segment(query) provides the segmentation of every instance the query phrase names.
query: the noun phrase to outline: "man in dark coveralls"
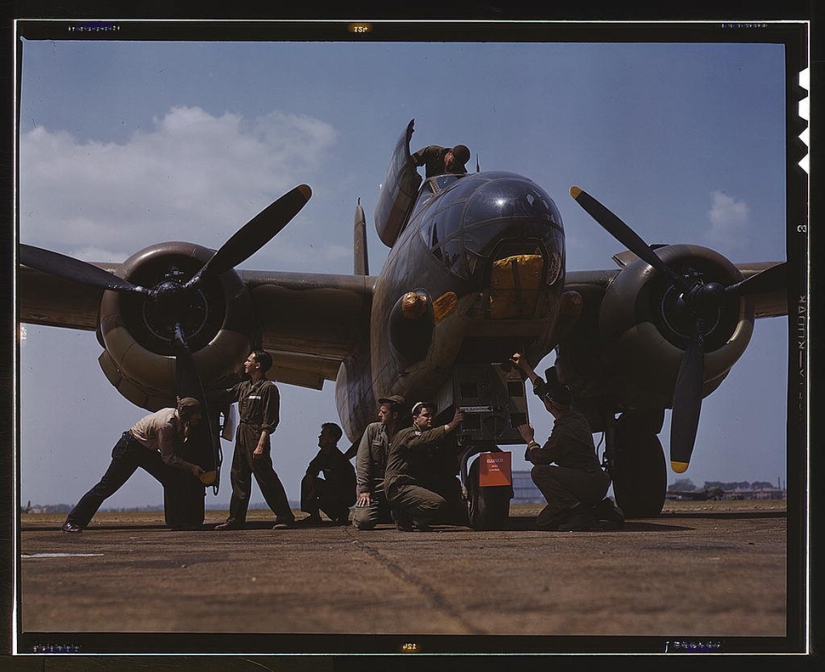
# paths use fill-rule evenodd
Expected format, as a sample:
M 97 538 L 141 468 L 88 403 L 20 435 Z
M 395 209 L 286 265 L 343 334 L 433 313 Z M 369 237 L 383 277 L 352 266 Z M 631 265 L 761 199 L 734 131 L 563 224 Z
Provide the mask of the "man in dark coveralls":
M 445 438 L 459 426 L 465 413 L 457 407 L 453 419 L 446 425 L 433 429 L 433 420 L 436 410 L 435 405 L 429 402 L 419 402 L 412 407 L 413 426 L 399 431 L 391 443 L 385 472 L 384 485 L 387 500 L 398 516 L 396 523 L 400 531 L 430 531 L 429 524 L 442 512 L 460 503 L 444 491 L 444 481 L 442 453 L 449 449 Z
M 279 407 L 280 401 L 278 389 L 266 375 L 272 364 L 272 357 L 263 350 L 254 350 L 243 364 L 244 373 L 249 378 L 228 389 L 208 396 L 224 405 L 238 400 L 239 421 L 230 477 L 232 488 L 229 516 L 226 522 L 216 526 L 216 530 L 242 529 L 245 523 L 254 475 L 265 500 L 276 516 L 274 529 L 290 528 L 294 522 L 294 515 L 291 510 L 284 487 L 274 469 L 270 455 L 271 448 L 270 437 L 279 423 Z
M 357 497 L 353 518 L 354 525 L 360 530 L 371 530 L 379 523 L 392 523 L 384 489 L 385 468 L 390 445 L 396 434 L 403 426 L 405 410 L 405 398 L 399 395 L 393 395 L 379 399 L 379 421 L 369 424 L 362 437 L 357 450 L 356 459 Z
M 112 459 L 109 467 L 98 483 L 84 495 L 68 515 L 61 529 L 67 533 L 80 533 L 89 523 L 103 502 L 125 484 L 138 467 L 142 468 L 166 487 L 175 487 L 174 477 L 178 469 L 188 472 L 197 479 L 205 473 L 200 466 L 181 459 L 178 452 L 188 437 L 189 427 L 197 425 L 201 417 L 201 404 L 195 398 L 187 397 L 178 401 L 176 408 L 165 408 L 144 417 L 123 434 L 112 450 Z M 174 521 L 167 520 L 168 525 L 175 527 Z
M 463 174 L 467 173 L 465 166 L 470 157 L 470 150 L 464 145 L 457 145 L 451 148 L 446 148 L 436 145 L 430 145 L 415 152 L 411 157 L 416 166 L 425 166 L 425 178 L 448 173 L 457 174 Z
M 610 510 L 604 518 L 619 523 L 620 511 L 613 510 L 612 501 L 603 499 L 610 484 L 610 476 L 602 469 L 597 456 L 590 427 L 585 417 L 572 407 L 572 392 L 560 382 L 544 383 L 521 354 L 515 353 L 509 360 L 529 377 L 547 409 L 555 419 L 551 436 L 542 447 L 536 442 L 532 425 L 522 425 L 517 428 L 527 444 L 525 459 L 535 465 L 531 472 L 532 479 L 549 504 L 537 515 L 537 529 L 576 531 L 594 529 L 597 525 L 594 513 L 609 504 Z
M 310 462 L 301 484 L 301 510 L 311 515 L 296 522 L 303 525 L 317 525 L 323 523 L 319 512 L 323 511 L 335 525 L 349 525 L 349 509 L 355 502 L 356 497 L 355 486 L 355 471 L 351 463 L 339 449 L 337 443 L 343 434 L 340 426 L 332 422 L 323 424 L 318 439 L 319 452 Z M 319 477 L 319 472 L 323 473 L 323 478 Z

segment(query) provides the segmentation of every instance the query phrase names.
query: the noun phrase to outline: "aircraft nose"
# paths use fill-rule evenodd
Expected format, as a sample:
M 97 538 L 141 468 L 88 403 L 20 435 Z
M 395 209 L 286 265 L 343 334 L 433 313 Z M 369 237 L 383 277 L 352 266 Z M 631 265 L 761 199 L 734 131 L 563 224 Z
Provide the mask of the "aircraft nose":
M 469 280 L 481 291 L 494 283 L 531 283 L 535 277 L 538 283 L 553 284 L 559 277 L 563 267 L 564 239 L 561 217 L 552 199 L 535 183 L 518 175 L 507 173 L 484 173 L 474 178 L 461 180 L 452 191 L 442 195 L 428 233 L 432 252 L 455 273 Z

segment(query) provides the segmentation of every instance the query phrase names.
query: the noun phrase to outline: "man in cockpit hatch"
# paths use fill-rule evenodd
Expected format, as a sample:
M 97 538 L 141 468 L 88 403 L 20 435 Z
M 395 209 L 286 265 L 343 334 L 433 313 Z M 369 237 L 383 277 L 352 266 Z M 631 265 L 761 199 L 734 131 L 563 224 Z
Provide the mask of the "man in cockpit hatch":
M 427 178 L 447 173 L 460 174 L 468 173 L 465 166 L 470 157 L 470 150 L 464 145 L 457 145 L 450 148 L 446 148 L 436 145 L 430 145 L 415 152 L 411 157 L 416 166 L 425 166 L 425 174 Z

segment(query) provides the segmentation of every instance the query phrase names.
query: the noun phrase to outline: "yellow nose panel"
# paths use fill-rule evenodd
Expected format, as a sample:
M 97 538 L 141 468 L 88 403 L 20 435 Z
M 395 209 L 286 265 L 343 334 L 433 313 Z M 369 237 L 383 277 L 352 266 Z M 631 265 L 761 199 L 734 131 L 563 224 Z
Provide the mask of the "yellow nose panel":
M 543 259 L 541 255 L 516 255 L 496 260 L 493 264 L 490 294 L 490 317 L 494 319 L 515 318 L 528 318 L 534 315 L 539 294 L 543 272 Z

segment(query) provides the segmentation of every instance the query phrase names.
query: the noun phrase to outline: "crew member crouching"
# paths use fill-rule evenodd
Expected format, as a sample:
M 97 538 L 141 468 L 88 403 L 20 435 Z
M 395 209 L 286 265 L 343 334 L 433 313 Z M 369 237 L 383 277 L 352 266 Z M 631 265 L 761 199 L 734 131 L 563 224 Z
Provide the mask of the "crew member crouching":
M 536 526 L 542 530 L 589 530 L 598 527 L 594 511 L 618 524 L 624 521 L 620 511 L 604 498 L 611 481 L 610 476 L 601 468 L 593 441 L 591 429 L 584 415 L 572 408 L 572 393 L 567 386 L 557 381 L 544 382 L 533 370 L 522 355 L 515 353 L 510 361 L 527 375 L 534 384 L 534 390 L 541 398 L 546 408 L 555 418 L 553 430 L 547 442 L 541 447 L 535 440 L 533 427 L 527 424 L 519 426 L 519 432 L 527 444 L 525 459 L 535 465 L 531 472 L 532 479 L 549 504 L 537 515 Z M 604 514 L 600 510 L 608 505 L 611 511 Z
M 301 482 L 301 510 L 311 515 L 296 522 L 303 525 L 315 525 L 322 524 L 320 511 L 324 512 L 335 525 L 349 525 L 349 508 L 355 503 L 356 495 L 355 489 L 356 481 L 354 468 L 336 445 L 343 433 L 339 425 L 329 422 L 323 424 L 318 439 L 319 452 L 310 462 L 305 475 Z M 323 473 L 323 479 L 318 474 Z

